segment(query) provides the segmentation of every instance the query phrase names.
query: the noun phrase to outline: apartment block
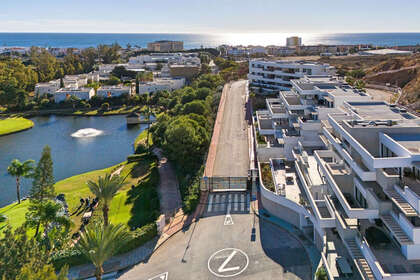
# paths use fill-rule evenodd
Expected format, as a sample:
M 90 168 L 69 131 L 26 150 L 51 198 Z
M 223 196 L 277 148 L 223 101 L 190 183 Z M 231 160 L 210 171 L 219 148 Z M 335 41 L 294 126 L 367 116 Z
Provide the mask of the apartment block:
M 250 60 L 249 65 L 249 72 L 248 76 L 250 87 L 262 92 L 268 92 L 275 93 L 281 90 L 289 90 L 293 87 L 291 81 L 295 79 L 299 79 L 305 76 L 316 75 L 326 75 L 334 73 L 334 68 L 327 64 L 323 64 L 314 62 L 296 61 L 284 61 L 280 60 L 276 61 L 272 61 L 261 59 L 257 59 L 255 60 Z
M 329 279 L 420 279 L 420 119 L 397 106 L 383 102 L 374 101 L 364 92 L 353 88 L 337 77 L 314 75 L 292 80 L 290 91 L 280 91 L 277 98 L 266 99 L 267 109 L 255 112 L 255 134 L 257 141 L 257 157 L 260 171 L 261 199 L 264 209 L 301 229 L 314 243 L 321 253 L 321 261 L 327 272 Z
M 131 86 L 127 86 L 120 85 L 116 86 L 102 86 L 96 90 L 96 96 L 102 97 L 104 98 L 117 97 L 123 95 L 130 95 L 132 94 L 132 90 Z
M 166 52 L 181 51 L 184 49 L 182 41 L 176 41 L 160 40 L 162 41 L 158 41 L 150 43 L 147 44 L 147 48 L 149 51 L 158 52 Z

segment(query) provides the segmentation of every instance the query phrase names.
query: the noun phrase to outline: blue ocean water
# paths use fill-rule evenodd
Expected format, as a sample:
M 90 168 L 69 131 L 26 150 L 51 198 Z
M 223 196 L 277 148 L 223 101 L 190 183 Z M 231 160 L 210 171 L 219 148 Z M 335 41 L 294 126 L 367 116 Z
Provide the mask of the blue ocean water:
M 294 34 L 275 33 L 222 34 L 166 34 L 162 33 L 146 34 L 129 34 L 77 33 L 0 33 L 0 46 L 16 46 L 65 47 L 73 47 L 82 48 L 96 46 L 99 44 L 111 44 L 116 42 L 125 47 L 128 43 L 134 46 L 146 47 L 147 43 L 158 40 L 183 40 L 185 49 L 205 47 L 215 47 L 222 44 L 237 45 L 285 45 L 286 37 Z M 331 44 L 371 44 L 378 46 L 415 45 L 420 43 L 420 33 L 342 33 L 338 34 L 295 34 L 301 37 L 304 45 Z

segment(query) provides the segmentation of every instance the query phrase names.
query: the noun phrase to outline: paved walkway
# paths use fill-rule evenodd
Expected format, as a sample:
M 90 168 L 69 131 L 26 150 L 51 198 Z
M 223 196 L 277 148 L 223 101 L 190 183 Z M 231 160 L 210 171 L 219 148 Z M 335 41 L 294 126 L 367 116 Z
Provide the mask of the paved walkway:
M 171 215 L 175 213 L 179 209 L 182 207 L 182 202 L 179 187 L 178 181 L 175 173 L 169 161 L 163 155 L 161 149 L 155 148 L 153 152 L 159 159 L 158 169 L 160 177 L 160 180 L 158 188 L 158 193 L 159 193 L 161 213 L 167 215 Z

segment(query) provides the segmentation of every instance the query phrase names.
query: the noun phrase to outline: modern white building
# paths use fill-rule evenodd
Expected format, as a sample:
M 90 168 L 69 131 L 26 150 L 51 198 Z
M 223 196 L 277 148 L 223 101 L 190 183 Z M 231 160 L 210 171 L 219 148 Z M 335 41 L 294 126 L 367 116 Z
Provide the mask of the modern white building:
M 281 90 L 290 90 L 292 86 L 292 80 L 301 78 L 305 76 L 316 75 L 326 75 L 334 73 L 334 68 L 328 64 L 323 64 L 314 62 L 296 61 L 284 61 L 280 60 L 276 61 L 272 61 L 261 59 L 257 59 L 249 61 L 249 72 L 248 77 L 250 85 L 252 88 L 267 92 L 277 92 Z
M 146 55 L 142 55 L 134 57 L 130 57 L 128 62 L 129 66 L 132 65 L 144 65 L 149 63 L 162 64 L 189 64 L 200 65 L 201 61 L 197 53 L 153 53 Z
M 60 81 L 58 78 L 57 80 L 53 80 L 49 82 L 41 83 L 37 83 L 35 86 L 35 94 L 40 95 L 50 94 L 54 94 L 60 87 Z
M 117 97 L 123 95 L 130 95 L 132 94 L 132 90 L 131 86 L 125 86 L 120 85 L 116 86 L 102 86 L 96 90 L 96 96 L 102 97 L 104 98 Z
M 185 79 L 183 78 L 156 78 L 158 79 L 154 79 L 154 81 L 150 82 L 140 83 L 139 86 L 139 94 L 152 93 L 158 91 L 166 90 L 170 91 L 182 88 L 185 84 Z
M 322 265 L 326 268 L 329 279 L 372 279 L 407 280 L 420 279 L 420 119 L 402 109 L 384 102 L 372 101 L 368 95 L 349 86 L 339 79 L 329 76 L 308 76 L 293 81 L 291 91 L 280 92 L 279 98 L 267 99 L 267 110 L 257 111 L 256 119 L 257 125 L 256 131 L 258 139 L 265 138 L 265 143 L 257 142 L 257 157 L 260 169 L 267 168 L 271 171 L 271 183 L 260 171 L 261 199 L 264 209 L 301 229 L 315 244 L 320 251 Z
M 93 88 L 61 88 L 54 93 L 54 99 L 55 103 L 56 103 L 62 102 L 67 100 L 72 96 L 82 100 L 90 100 L 95 94 L 95 92 Z

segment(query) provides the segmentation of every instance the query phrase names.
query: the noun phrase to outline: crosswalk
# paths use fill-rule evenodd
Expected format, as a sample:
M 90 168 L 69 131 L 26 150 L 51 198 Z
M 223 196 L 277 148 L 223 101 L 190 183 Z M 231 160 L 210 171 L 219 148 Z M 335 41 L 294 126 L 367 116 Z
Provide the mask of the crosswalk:
M 227 212 L 234 213 L 249 213 L 250 209 L 250 193 L 240 192 L 234 193 L 210 193 L 208 199 L 207 207 L 205 208 L 205 212 L 211 214 L 223 213 Z

